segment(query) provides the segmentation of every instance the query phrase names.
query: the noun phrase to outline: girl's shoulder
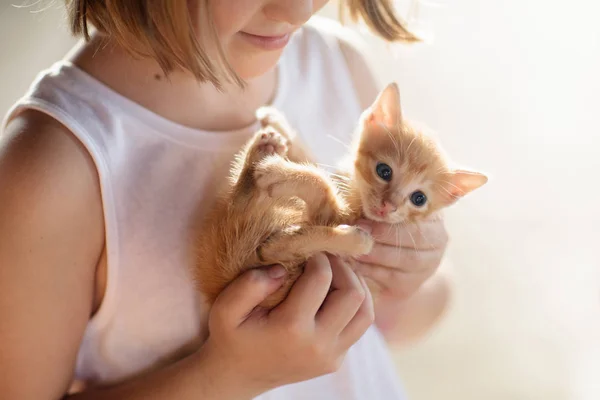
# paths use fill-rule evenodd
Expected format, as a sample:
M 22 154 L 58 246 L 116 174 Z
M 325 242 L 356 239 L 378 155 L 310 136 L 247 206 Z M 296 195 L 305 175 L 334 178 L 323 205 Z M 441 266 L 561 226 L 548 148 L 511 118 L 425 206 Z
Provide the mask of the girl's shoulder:
M 96 168 L 89 153 L 69 129 L 52 117 L 41 111 L 34 109 L 25 109 L 7 120 L 0 133 L 0 181 L 7 183 L 1 186 L 11 190 L 0 190 L 0 214 L 17 215 L 32 224 L 31 229 L 36 226 L 41 229 L 44 223 L 55 224 L 62 227 L 53 238 L 68 233 L 70 225 L 78 225 L 78 219 L 58 218 L 61 212 L 74 213 L 81 212 L 80 217 L 88 221 L 86 226 L 90 228 L 97 227 L 100 235 L 88 235 L 102 238 L 102 211 L 99 193 L 100 189 Z M 35 221 L 35 217 L 40 217 L 40 221 Z M 20 210 L 26 206 L 29 210 Z
M 0 287 L 6 307 L 0 306 L 0 318 L 3 322 L 0 339 L 7 357 L 16 363 L 2 373 L 15 380 L 24 378 L 18 371 L 27 371 L 28 376 L 38 377 L 35 390 L 30 388 L 19 389 L 20 396 L 13 392 L 15 397 L 24 398 L 26 393 L 62 393 L 71 376 L 77 349 L 92 310 L 96 266 L 104 244 L 104 239 L 98 182 L 93 164 L 87 153 L 73 135 L 55 120 L 38 111 L 27 110 L 14 117 L 0 135 L 0 237 L 0 267 L 3 277 L 0 281 Z
M 63 190 L 61 203 L 84 201 L 88 203 L 91 212 L 94 206 L 93 201 L 99 191 L 98 173 L 92 158 L 88 150 L 74 132 L 74 127 L 68 122 L 77 120 L 76 116 L 70 116 L 59 104 L 72 99 L 65 99 L 65 92 L 60 85 L 73 81 L 67 77 L 60 77 L 58 71 L 60 63 L 56 63 L 50 68 L 39 73 L 24 96 L 19 99 L 6 114 L 0 124 L 0 173 L 10 173 L 14 168 L 20 173 L 19 183 L 12 178 L 10 183 L 17 184 L 21 183 L 26 187 L 52 187 Z M 52 196 L 43 195 L 36 198 L 36 202 L 44 203 L 44 207 L 51 206 Z M 34 195 L 37 193 L 22 192 L 19 196 Z M 81 119 L 88 115 L 80 115 Z

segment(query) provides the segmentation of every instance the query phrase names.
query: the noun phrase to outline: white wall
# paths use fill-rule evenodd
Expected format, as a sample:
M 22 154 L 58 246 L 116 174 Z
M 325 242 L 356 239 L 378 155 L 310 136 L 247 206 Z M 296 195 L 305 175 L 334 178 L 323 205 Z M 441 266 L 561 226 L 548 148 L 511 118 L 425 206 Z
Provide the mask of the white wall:
M 29 0 L 0 0 L 0 77 L 1 81 L 0 90 L 0 114 L 4 116 L 7 110 L 18 97 L 22 95 L 38 72 L 47 67 L 55 60 L 63 56 L 72 46 L 75 42 L 68 34 L 64 14 L 63 1 L 57 1 L 43 0 L 39 1 Z M 17 8 L 13 4 L 35 4 L 29 7 Z
M 398 365 L 412 400 L 530 400 L 595 400 L 600 399 L 600 321 L 600 278 L 598 189 L 600 126 L 597 116 L 600 106 L 600 27 L 597 23 L 600 8 L 595 1 L 577 0 L 447 0 L 444 8 L 422 8 L 422 14 L 436 32 L 433 44 L 388 48 L 373 40 L 371 60 L 382 83 L 394 79 L 400 83 L 406 114 L 437 130 L 446 149 L 459 162 L 487 171 L 492 178 L 488 186 L 447 213 L 452 242 L 448 258 L 454 269 L 457 291 L 451 312 L 432 336 L 412 349 L 397 353 Z M 1 114 L 21 94 L 38 71 L 66 52 L 73 42 L 66 33 L 59 5 L 35 15 L 10 7 L 16 0 L 0 0 L 0 44 Z M 334 7 L 328 7 L 323 14 L 334 15 Z
M 458 162 L 483 169 L 493 177 L 488 186 L 447 213 L 453 242 L 448 257 L 455 269 L 458 290 L 453 309 L 436 333 L 421 345 L 398 355 L 398 365 L 414 399 L 600 399 L 600 318 L 599 191 L 600 107 L 600 27 L 597 22 L 600 6 L 594 1 L 516 0 L 443 0 L 444 8 L 423 7 L 423 14 L 436 35 L 432 44 L 409 47 L 393 46 L 397 59 L 391 60 L 385 46 L 373 44 L 372 60 L 382 82 L 399 80 L 407 115 L 424 122 L 438 131 L 447 150 Z

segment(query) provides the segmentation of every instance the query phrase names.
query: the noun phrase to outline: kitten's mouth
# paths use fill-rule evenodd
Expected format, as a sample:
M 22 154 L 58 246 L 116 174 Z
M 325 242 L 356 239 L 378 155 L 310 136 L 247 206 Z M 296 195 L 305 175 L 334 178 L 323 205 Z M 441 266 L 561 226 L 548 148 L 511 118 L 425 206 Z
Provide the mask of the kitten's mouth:
M 377 208 L 374 207 L 371 211 L 371 213 L 379 217 L 380 218 L 386 218 L 388 214 L 387 212 L 381 209 Z
M 370 219 L 374 221 L 381 222 L 388 222 L 388 215 L 390 214 L 387 214 L 380 210 L 375 209 L 377 208 L 373 208 L 371 209 L 364 209 L 365 215 Z
M 406 217 L 404 215 L 400 215 L 395 213 L 387 213 L 383 212 L 375 207 L 368 208 L 364 206 L 363 210 L 365 217 L 373 221 L 386 223 L 389 224 L 397 224 L 402 223 L 406 221 Z
M 396 209 L 391 209 L 379 206 L 378 205 L 382 203 L 377 194 L 367 193 L 361 193 L 362 206 L 363 214 L 369 219 L 373 221 L 379 222 L 390 223 L 390 218 L 394 213 Z

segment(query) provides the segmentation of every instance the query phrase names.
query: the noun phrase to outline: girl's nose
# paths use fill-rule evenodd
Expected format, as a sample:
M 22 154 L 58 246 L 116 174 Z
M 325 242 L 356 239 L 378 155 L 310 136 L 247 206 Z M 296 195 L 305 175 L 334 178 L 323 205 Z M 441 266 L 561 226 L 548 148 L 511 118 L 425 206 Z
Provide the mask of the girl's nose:
M 313 0 L 273 0 L 264 9 L 266 16 L 270 19 L 287 23 L 294 26 L 299 26 L 306 22 L 313 14 L 315 12 L 314 7 Z

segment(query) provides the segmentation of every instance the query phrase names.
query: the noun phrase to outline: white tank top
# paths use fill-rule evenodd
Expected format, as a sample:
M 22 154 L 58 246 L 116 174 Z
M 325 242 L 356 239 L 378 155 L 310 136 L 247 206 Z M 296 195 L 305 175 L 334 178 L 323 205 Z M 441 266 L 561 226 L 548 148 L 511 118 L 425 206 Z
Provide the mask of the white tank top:
M 9 112 L 7 119 L 26 108 L 36 109 L 51 116 L 66 126 L 84 145 L 92 156 L 99 173 L 105 219 L 107 259 L 107 286 L 102 306 L 87 325 L 76 363 L 75 378 L 95 383 L 109 383 L 124 379 L 146 369 L 200 333 L 203 310 L 199 309 L 189 271 L 194 260 L 191 245 L 193 223 L 209 208 L 214 195 L 214 182 L 225 178 L 234 154 L 256 129 L 255 125 L 233 132 L 209 132 L 188 128 L 161 117 L 120 95 L 70 63 L 62 60 L 39 75 L 28 92 Z M 337 42 L 341 28 L 331 21 L 315 18 L 293 36 L 279 63 L 279 86 L 273 105 L 284 112 L 317 162 L 334 166 L 344 154 L 361 111 L 351 76 Z M 350 350 L 342 367 L 337 373 L 276 389 L 259 397 L 263 400 L 326 399 L 399 399 L 403 397 L 387 347 L 376 328 L 372 327 Z

